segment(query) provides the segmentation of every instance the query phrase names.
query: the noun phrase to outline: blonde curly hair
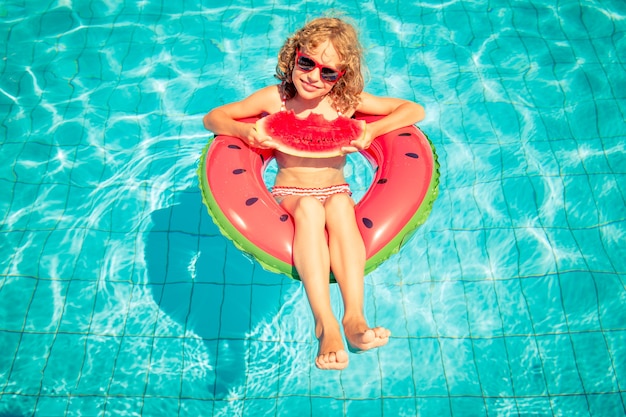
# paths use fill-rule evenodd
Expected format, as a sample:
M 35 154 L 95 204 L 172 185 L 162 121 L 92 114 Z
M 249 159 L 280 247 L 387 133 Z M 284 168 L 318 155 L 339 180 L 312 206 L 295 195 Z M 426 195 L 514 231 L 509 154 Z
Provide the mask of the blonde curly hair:
M 286 99 L 293 98 L 296 94 L 296 90 L 292 80 L 292 74 L 294 69 L 297 49 L 313 50 L 328 39 L 332 44 L 340 57 L 342 63 L 339 69 L 345 70 L 345 74 L 336 82 L 328 94 L 336 110 L 345 114 L 356 109 L 360 101 L 359 96 L 364 87 L 364 80 L 361 70 L 362 48 L 359 42 L 357 33 L 352 25 L 338 18 L 330 17 L 323 17 L 312 20 L 286 40 L 278 55 L 278 63 L 276 69 L 276 77 L 282 81 L 281 88 L 281 94 Z

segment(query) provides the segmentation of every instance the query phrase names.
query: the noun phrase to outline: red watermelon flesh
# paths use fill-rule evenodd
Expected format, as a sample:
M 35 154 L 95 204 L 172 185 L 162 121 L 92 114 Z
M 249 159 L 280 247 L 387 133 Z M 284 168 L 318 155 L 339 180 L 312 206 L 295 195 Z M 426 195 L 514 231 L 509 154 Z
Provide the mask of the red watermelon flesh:
M 297 117 L 293 111 L 289 110 L 272 114 L 257 121 L 256 128 L 261 136 L 270 136 L 278 145 L 277 150 L 290 155 L 313 158 L 324 158 L 342 155 L 341 147 L 349 146 L 352 141 L 361 138 L 365 132 L 365 126 L 363 122 L 341 116 L 333 120 L 327 120 L 321 115 L 312 113 L 303 119 Z

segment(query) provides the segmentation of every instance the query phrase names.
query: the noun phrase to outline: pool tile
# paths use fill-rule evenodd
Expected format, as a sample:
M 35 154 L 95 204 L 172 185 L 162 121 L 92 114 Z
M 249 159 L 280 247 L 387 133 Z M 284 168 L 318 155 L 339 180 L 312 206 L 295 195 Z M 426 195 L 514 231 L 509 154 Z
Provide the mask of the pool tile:
M 561 274 L 559 277 L 559 283 L 561 290 L 564 309 L 566 316 L 568 327 L 570 331 L 592 331 L 598 328 L 600 325 L 598 314 L 599 306 L 595 281 L 593 275 L 588 273 L 576 272 Z
M 250 332 L 252 319 L 250 314 L 251 296 L 251 286 L 225 285 L 223 292 L 223 299 L 220 312 L 221 316 L 220 335 L 221 338 L 242 338 Z
M 45 280 L 39 280 L 37 287 L 31 302 L 24 329 L 31 331 L 38 331 L 53 332 L 57 330 L 63 311 L 63 301 L 67 292 L 68 282 L 64 281 L 54 280 L 49 281 Z
M 382 402 L 382 411 L 381 415 L 399 415 L 414 416 L 420 415 L 418 412 L 418 404 L 419 400 L 416 398 L 385 398 Z
M 499 302 L 493 281 L 478 281 L 476 282 L 467 282 L 464 284 L 466 303 L 467 301 L 468 319 L 471 333 L 473 337 L 488 337 L 501 336 L 503 333 L 503 318 L 500 311 Z
M 450 338 L 441 340 L 442 359 L 444 367 L 448 389 L 451 396 L 481 396 L 480 376 L 477 371 L 476 364 L 474 358 L 475 355 L 473 342 L 469 339 L 465 338 Z
M 208 405 L 203 402 L 215 399 L 216 389 L 216 367 L 218 358 L 217 353 L 218 341 L 208 341 L 192 337 L 187 337 L 184 342 L 182 358 L 184 362 L 182 370 L 181 399 L 181 408 L 184 408 L 184 403 L 194 404 L 194 400 L 201 400 L 200 404 L 203 409 Z
M 134 286 L 126 282 L 111 282 L 101 281 L 96 292 L 92 318 L 90 325 L 90 331 L 96 334 L 103 335 L 117 334 L 121 329 L 125 328 L 130 306 L 132 301 Z M 112 307 L 112 294 L 115 294 L 116 305 Z
M 566 416 L 572 412 L 571 410 L 577 410 L 577 413 L 582 416 L 592 416 L 589 412 L 589 404 L 585 395 L 571 395 L 569 396 L 556 396 L 550 398 L 551 406 L 551 410 L 555 416 Z
M 192 314 L 188 319 L 186 328 L 203 338 L 210 340 L 217 340 L 220 336 L 220 331 L 222 316 L 222 311 L 221 307 L 223 303 L 224 293 L 224 288 L 218 285 L 210 284 L 195 284 L 193 290 L 190 311 L 202 314 Z
M 563 263 L 562 268 L 566 269 L 571 266 L 565 262 L 579 261 L 578 248 L 576 242 L 570 242 L 566 247 L 563 242 L 558 241 L 558 237 L 565 236 L 572 238 L 567 231 L 558 229 L 548 230 L 538 227 L 534 227 L 529 226 L 523 228 L 514 230 L 515 236 L 515 248 L 519 252 L 518 259 L 519 276 L 523 277 L 531 277 L 543 274 L 548 274 L 556 272 L 557 268 L 557 262 Z M 552 247 L 552 242 L 555 242 L 555 247 Z
M 0 330 L 21 332 L 27 321 L 27 317 L 32 299 L 36 290 L 37 280 L 26 277 L 13 277 L 9 276 L 3 280 L 0 295 L 3 301 L 0 311 Z
M 160 299 L 163 290 L 162 286 L 157 285 L 135 286 L 129 286 L 127 296 L 124 301 L 125 303 L 123 311 L 115 311 L 118 325 L 124 323 L 124 329 L 123 334 L 126 336 L 152 336 L 158 319 L 160 311 L 158 303 Z M 94 314 L 103 314 L 97 310 L 94 310 Z M 136 314 L 127 314 L 130 312 L 136 312 Z
M 613 331 L 618 331 L 624 328 L 623 324 L 626 322 L 626 312 L 623 308 L 626 297 L 626 290 L 624 284 L 626 278 L 624 275 L 620 280 L 620 274 L 610 274 L 594 273 L 594 282 L 597 289 L 598 309 L 599 318 L 603 329 Z M 613 334 L 609 332 L 607 336 Z
M 9 415 L 33 414 L 39 397 L 30 395 L 6 393 L 2 397 L 2 402 L 0 405 L 0 411 Z
M 462 276 L 461 267 L 458 255 L 455 250 L 453 241 L 454 237 L 454 233 L 449 230 L 431 232 L 426 237 L 428 244 L 428 253 L 429 265 L 431 272 L 431 280 L 445 282 L 451 280 L 455 280 Z
M 37 334 L 23 333 L 17 353 L 14 358 L 14 364 L 11 370 L 8 384 L 3 388 L 8 392 L 18 392 L 24 396 L 41 394 L 42 374 L 47 362 L 50 347 L 54 339 L 54 335 L 48 334 Z
M 442 397 L 449 396 L 446 373 L 442 359 L 441 344 L 435 337 L 430 338 L 416 338 L 410 340 L 411 363 L 415 397 L 423 398 L 432 397 Z
M 214 409 L 214 403 L 212 400 L 208 400 L 185 398 L 181 398 L 179 402 L 180 404 L 180 414 L 193 415 L 215 415 L 213 411 Z
M 616 394 L 596 394 L 588 395 L 587 398 L 589 414 L 593 416 L 600 416 L 606 414 L 611 414 L 618 415 L 624 412 L 624 404 L 623 400 L 619 394 L 615 393 Z
M 215 399 L 228 399 L 243 395 L 243 391 L 246 385 L 246 363 L 243 359 L 248 348 L 249 342 L 242 339 L 229 339 L 223 338 L 219 340 L 217 348 L 215 369 L 220 371 L 216 372 L 215 387 Z
M 82 335 L 62 334 L 57 334 L 50 348 L 50 352 L 47 359 L 42 381 L 43 390 L 47 395 L 60 396 L 68 396 L 72 394 L 72 391 L 77 384 L 81 373 L 81 366 L 84 352 L 76 352 L 69 354 L 78 346 L 84 346 L 86 342 L 86 336 Z
M 171 396 L 180 397 L 181 393 L 182 363 L 181 359 L 183 347 L 183 340 L 178 338 L 164 337 L 154 337 L 152 344 L 150 362 L 145 395 L 160 397 Z
M 143 408 L 145 399 L 144 397 L 107 397 L 105 405 L 102 408 L 106 410 L 106 414 L 115 415 L 122 415 L 127 414 L 134 413 L 140 414 Z
M 580 372 L 577 365 L 575 354 L 572 344 L 572 338 L 567 334 L 562 335 L 552 335 L 536 336 L 537 343 L 542 362 L 549 393 L 554 395 L 565 394 L 578 394 L 584 392 L 584 388 L 582 384 Z
M 38 399 L 36 408 L 35 409 L 35 415 L 66 415 L 66 412 L 69 400 L 67 397 L 52 397 L 40 396 Z
M 147 370 L 150 363 L 150 358 L 139 352 L 145 352 L 152 343 L 152 339 L 147 337 L 136 337 L 130 336 L 122 338 L 116 356 L 116 366 L 112 375 L 108 389 L 107 394 L 114 396 L 118 395 L 141 396 L 146 392 L 146 386 L 148 379 Z
M 381 406 L 381 402 L 375 399 L 356 399 L 350 400 L 345 402 L 345 415 L 366 415 L 374 417 L 383 415 L 383 410 Z
M 452 413 L 454 416 L 469 417 L 487 416 L 485 401 L 483 398 L 475 398 L 462 397 L 458 398 L 450 398 Z
M 431 283 L 422 283 L 424 284 L 408 285 L 403 286 L 403 310 L 406 320 L 402 320 L 404 328 L 402 333 L 408 333 L 408 337 L 418 337 L 435 336 L 437 333 L 435 318 L 432 311 L 430 293 L 431 287 Z
M 432 284 L 432 309 L 436 322 L 439 337 L 465 337 L 469 336 L 469 326 L 463 284 L 463 282 L 445 282 Z
M 581 377 L 582 383 L 587 393 L 618 392 L 619 388 L 615 373 L 613 358 L 609 351 L 609 346 L 603 335 L 598 332 L 587 332 L 583 333 L 576 333 L 571 335 L 572 343 L 578 371 Z
M 533 325 L 533 329 L 536 335 L 546 334 L 550 334 L 567 331 L 567 326 L 563 309 L 559 286 L 558 276 L 544 276 L 546 277 L 529 278 L 522 280 L 522 291 L 528 307 Z
M 449 416 L 453 416 L 451 405 L 451 399 L 447 397 L 426 397 L 422 398 L 418 398 L 418 416 L 439 416 L 444 417 Z
M 17 353 L 20 341 L 21 335 L 17 332 L 0 331 L 0 345 L 3 346 L 4 355 L 0 355 L 0 387 L 5 387 L 8 381 L 11 369 L 14 363 L 14 359 Z
M 519 397 L 536 398 L 545 397 L 548 392 L 546 377 L 546 370 L 544 366 L 544 360 L 541 355 L 537 340 L 532 334 L 523 335 L 508 337 L 505 340 L 507 356 L 508 356 L 512 379 L 511 384 L 515 394 Z
M 257 416 L 270 415 L 274 414 L 277 406 L 277 399 L 273 398 L 252 398 L 245 401 L 242 406 L 242 416 L 256 417 Z
M 176 337 L 181 335 L 181 327 L 185 325 L 189 313 L 192 300 L 192 295 L 193 285 L 190 283 L 173 283 L 164 285 L 158 303 L 161 311 L 157 325 L 154 330 L 154 336 L 169 336 Z M 179 326 L 170 325 L 170 320 L 175 321 Z
M 120 337 L 102 336 L 96 336 L 90 335 L 85 339 L 85 343 L 80 345 L 80 349 L 85 353 L 80 363 L 81 367 L 77 384 L 75 389 L 88 395 L 104 395 L 110 380 L 115 370 L 116 362 L 116 356 L 119 351 Z
M 511 359 L 507 350 L 507 345 L 504 338 L 494 338 L 490 339 L 474 339 L 475 359 L 476 365 L 480 378 L 482 395 L 485 397 L 511 397 L 515 394 L 512 382 L 512 371 L 509 365 Z
M 178 401 L 172 401 L 171 399 L 164 396 L 162 397 L 158 397 L 144 396 L 143 401 L 141 409 L 142 415 L 178 415 L 180 410 Z
M 48 233 L 48 231 L 34 230 L 28 227 L 32 217 L 37 218 L 40 216 L 33 215 L 32 207 L 37 200 L 36 196 L 37 196 L 39 189 L 39 185 L 21 184 L 19 193 L 11 193 L 12 197 L 10 204 L 14 211 L 10 217 L 3 220 L 16 231 L 20 230 L 25 232 L 25 236 L 32 237 L 36 236 L 40 239 Z M 32 250 L 41 249 L 36 247 L 31 249 Z M 21 209 L 17 209 L 17 207 L 22 207 Z M 17 246 L 13 248 L 20 248 Z
M 310 398 L 306 396 L 289 396 L 285 397 L 278 397 L 277 406 L 276 404 L 275 412 L 279 415 L 283 414 L 287 414 L 295 410 L 296 410 L 303 415 L 314 415 Z M 317 410 L 318 413 L 321 410 Z

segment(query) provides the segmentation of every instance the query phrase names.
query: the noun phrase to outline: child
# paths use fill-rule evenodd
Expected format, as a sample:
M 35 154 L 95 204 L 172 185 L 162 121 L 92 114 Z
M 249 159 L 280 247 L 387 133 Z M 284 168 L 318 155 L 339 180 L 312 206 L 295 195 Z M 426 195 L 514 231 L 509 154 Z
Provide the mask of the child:
M 362 351 L 382 346 L 388 342 L 390 331 L 382 327 L 370 328 L 365 319 L 363 306 L 365 253 L 364 245 L 357 226 L 353 201 L 343 173 L 345 156 L 319 159 L 296 157 L 276 151 L 278 171 L 272 193 L 278 202 L 293 218 L 295 229 L 293 245 L 293 261 L 304 286 L 315 321 L 315 334 L 319 341 L 319 349 L 315 364 L 320 369 L 345 369 L 349 359 L 344 346 L 339 324 L 332 311 L 330 300 L 329 275 L 331 269 L 340 287 L 344 305 L 343 328 L 349 349 Z M 327 120 L 342 116 L 350 117 L 356 112 L 386 116 L 367 125 L 365 137 L 342 149 L 346 153 L 368 148 L 374 138 L 395 129 L 416 123 L 424 118 L 423 106 L 402 99 L 377 97 L 363 91 L 363 78 L 361 72 L 361 50 L 356 32 L 352 26 L 337 18 L 319 18 L 310 22 L 288 39 L 280 50 L 276 72 L 281 84 L 263 88 L 242 100 L 213 109 L 204 118 L 204 126 L 213 133 L 239 137 L 253 147 L 276 148 L 270 137 L 260 137 L 253 124 L 236 122 L 240 119 L 292 109 L 301 119 L 312 113 L 322 114 Z

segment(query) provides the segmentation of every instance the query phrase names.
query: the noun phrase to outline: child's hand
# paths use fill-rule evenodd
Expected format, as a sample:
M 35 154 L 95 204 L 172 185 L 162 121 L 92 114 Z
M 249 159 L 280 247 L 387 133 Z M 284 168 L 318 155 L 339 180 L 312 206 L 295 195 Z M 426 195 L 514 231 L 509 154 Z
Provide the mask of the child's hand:
M 373 139 L 370 132 L 366 127 L 366 122 L 362 120 L 363 127 L 365 131 L 363 136 L 357 140 L 352 141 L 348 147 L 342 147 L 342 152 L 346 153 L 350 153 L 368 149 Z
M 270 136 L 263 137 L 259 134 L 254 125 L 252 125 L 246 139 L 249 145 L 249 146 L 258 148 L 267 149 L 275 149 L 279 146 L 272 139 Z

